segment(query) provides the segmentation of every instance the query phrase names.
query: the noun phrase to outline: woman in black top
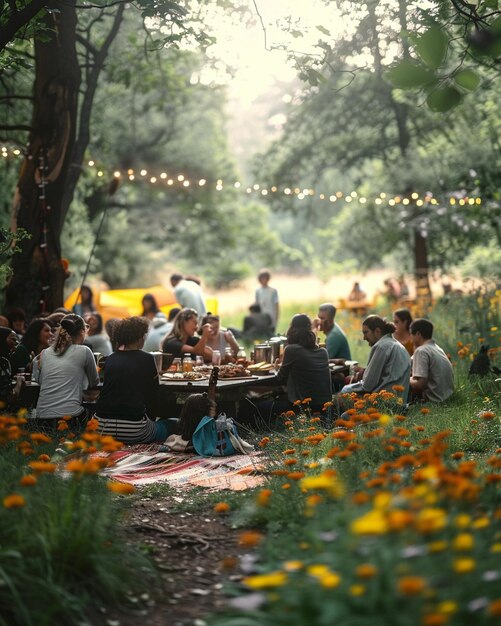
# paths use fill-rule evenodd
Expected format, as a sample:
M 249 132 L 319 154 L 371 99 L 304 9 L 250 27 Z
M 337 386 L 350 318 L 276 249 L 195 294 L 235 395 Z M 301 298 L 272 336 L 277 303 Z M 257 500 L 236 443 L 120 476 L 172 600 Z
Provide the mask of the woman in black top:
M 122 320 L 116 324 L 116 337 L 119 345 L 124 347 L 107 357 L 104 367 L 104 384 L 96 408 L 95 416 L 99 423 L 99 432 L 104 435 L 111 435 L 116 439 L 127 444 L 163 441 L 167 438 L 167 424 L 162 421 L 155 421 L 155 412 L 159 382 L 157 368 L 152 355 L 142 351 L 149 324 L 146 318 L 136 316 Z
M 290 403 L 307 398 L 312 398 L 309 405 L 312 410 L 321 410 L 325 402 L 332 401 L 331 375 L 329 367 L 329 361 L 326 349 L 318 347 L 316 343 L 316 338 L 311 328 L 311 320 L 307 315 L 299 314 L 293 317 L 287 333 L 287 345 L 284 351 L 283 359 L 277 379 L 287 383 L 287 396 Z
M 165 338 L 162 343 L 162 352 L 172 354 L 176 357 L 183 357 L 185 353 L 190 355 L 193 360 L 198 355 L 203 356 L 205 361 L 211 362 L 212 358 L 212 349 L 206 345 L 211 332 L 211 328 L 209 324 L 202 325 L 202 333 L 201 337 L 196 336 L 198 324 L 198 314 L 194 309 L 188 308 L 183 308 L 174 319 L 174 324 L 172 329 Z
M 27 368 L 31 365 L 33 358 L 39 354 L 43 350 L 48 347 L 53 339 L 52 326 L 46 319 L 34 319 L 29 325 L 23 337 L 10 358 L 12 370 L 13 374 L 17 373 L 20 368 Z

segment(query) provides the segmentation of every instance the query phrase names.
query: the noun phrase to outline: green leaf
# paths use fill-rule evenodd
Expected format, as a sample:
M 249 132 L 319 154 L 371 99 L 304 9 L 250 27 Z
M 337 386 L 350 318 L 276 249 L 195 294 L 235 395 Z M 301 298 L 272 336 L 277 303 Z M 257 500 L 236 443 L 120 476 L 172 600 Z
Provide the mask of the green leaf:
M 394 87 L 404 89 L 410 89 L 423 86 L 435 80 L 435 74 L 423 65 L 409 60 L 403 60 L 385 73 L 385 77 L 392 83 Z
M 434 25 L 416 40 L 415 47 L 417 52 L 423 61 L 427 65 L 433 69 L 437 69 L 441 66 L 445 59 L 449 42 L 449 39 L 445 32 L 439 27 Z
M 475 91 L 479 85 L 481 80 L 478 74 L 472 70 L 468 69 L 464 69 L 455 74 L 454 79 L 457 84 L 461 87 L 469 91 Z
M 462 95 L 458 90 L 451 86 L 447 86 L 442 88 L 434 90 L 427 98 L 427 104 L 432 111 L 439 112 L 446 112 L 458 105 L 462 99 Z
M 322 33 L 327 36 L 329 36 L 331 35 L 330 31 L 323 26 L 321 25 L 317 25 L 316 28 Z

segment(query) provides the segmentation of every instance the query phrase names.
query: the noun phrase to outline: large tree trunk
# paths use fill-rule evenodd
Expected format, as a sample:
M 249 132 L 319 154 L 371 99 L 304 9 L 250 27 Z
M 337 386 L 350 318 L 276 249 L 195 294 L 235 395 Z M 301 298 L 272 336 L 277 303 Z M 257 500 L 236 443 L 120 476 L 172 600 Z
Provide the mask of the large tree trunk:
M 416 287 L 416 294 L 420 312 L 423 314 L 431 307 L 431 291 L 429 279 L 429 268 L 427 240 L 416 227 L 414 231 L 414 260 Z
M 65 272 L 61 262 L 60 238 L 67 210 L 62 203 L 76 133 L 78 93 L 81 79 L 76 50 L 75 34 L 76 30 L 76 12 L 74 7 L 52 0 L 57 11 L 48 14 L 47 21 L 52 34 L 50 40 L 45 42 L 37 41 L 35 45 L 36 77 L 34 88 L 34 109 L 28 149 L 30 155 L 23 161 L 13 205 L 13 228 L 23 228 L 33 235 L 31 239 L 20 243 L 21 251 L 13 257 L 13 274 L 6 291 L 6 306 L 23 306 L 29 318 L 43 311 L 50 311 L 63 304 L 63 292 Z

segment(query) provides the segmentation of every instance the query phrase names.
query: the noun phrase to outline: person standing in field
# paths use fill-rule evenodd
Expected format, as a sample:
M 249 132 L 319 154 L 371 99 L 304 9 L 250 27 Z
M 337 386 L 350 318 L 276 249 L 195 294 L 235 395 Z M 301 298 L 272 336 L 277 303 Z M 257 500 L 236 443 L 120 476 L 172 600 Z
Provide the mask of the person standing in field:
M 258 274 L 257 278 L 261 286 L 255 290 L 255 301 L 261 308 L 261 312 L 269 315 L 272 321 L 272 329 L 275 333 L 279 315 L 279 302 L 278 291 L 268 285 L 271 278 L 270 270 L 262 269 Z
M 199 284 L 194 281 L 184 277 L 180 274 L 171 274 L 170 281 L 177 301 L 183 309 L 185 308 L 194 309 L 201 319 L 207 312 L 204 298 L 202 290 Z

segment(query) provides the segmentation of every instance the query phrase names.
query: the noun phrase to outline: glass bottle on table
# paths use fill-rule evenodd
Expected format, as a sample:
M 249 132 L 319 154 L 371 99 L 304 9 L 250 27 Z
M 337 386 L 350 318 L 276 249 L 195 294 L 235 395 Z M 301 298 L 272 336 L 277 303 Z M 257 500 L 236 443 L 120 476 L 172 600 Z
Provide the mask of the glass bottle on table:
M 185 353 L 184 356 L 182 364 L 182 368 L 183 372 L 189 372 L 193 371 L 193 362 L 189 353 Z
M 216 366 L 220 366 L 221 364 L 221 354 L 219 350 L 213 350 L 212 357 L 212 364 Z
M 177 372 L 181 372 L 182 370 L 182 363 L 181 358 L 177 357 L 175 358 L 174 358 L 172 363 L 169 369 L 169 371 Z
M 241 364 L 245 363 L 247 362 L 247 358 L 245 349 L 243 346 L 239 346 L 237 356 L 237 362 Z

